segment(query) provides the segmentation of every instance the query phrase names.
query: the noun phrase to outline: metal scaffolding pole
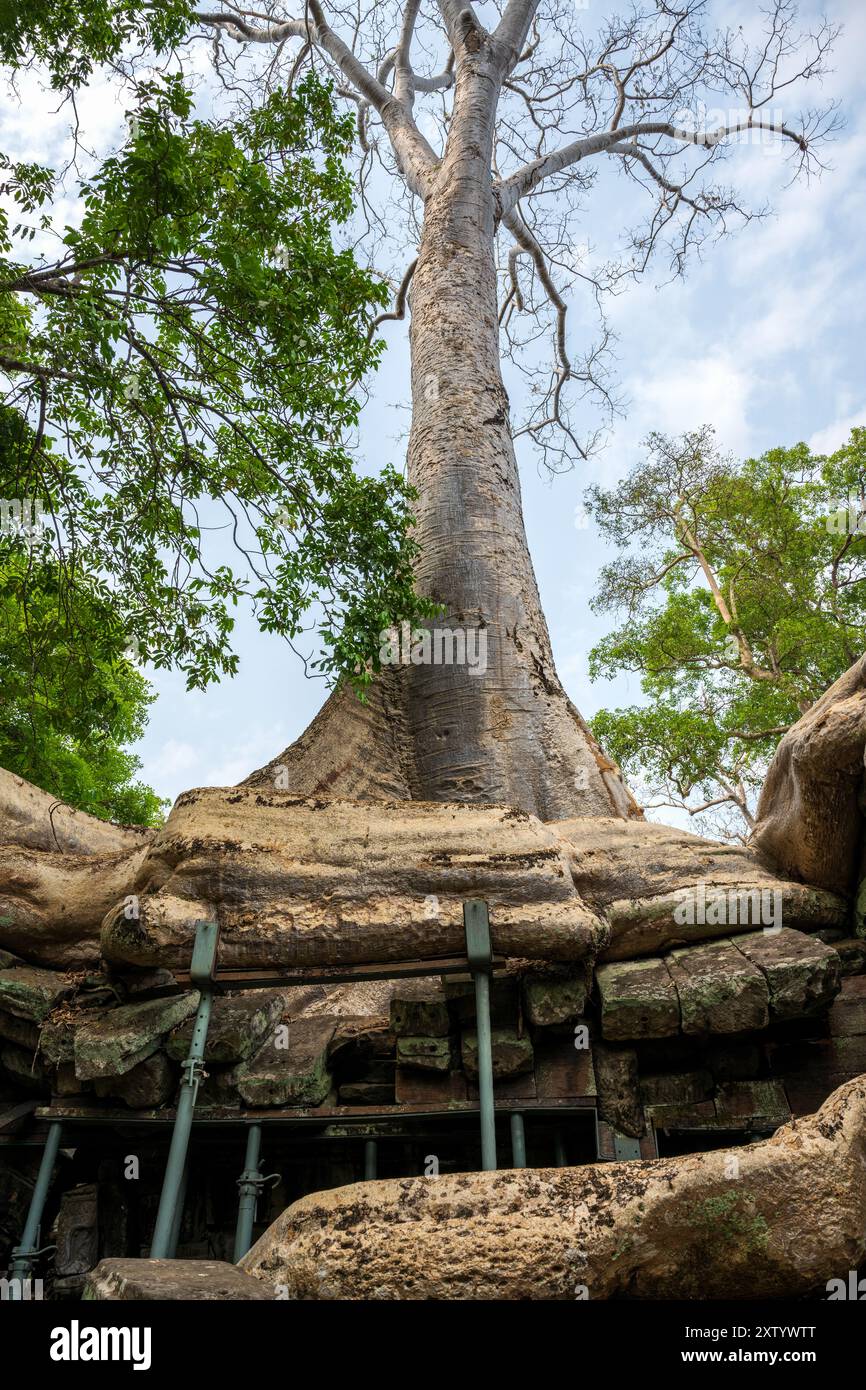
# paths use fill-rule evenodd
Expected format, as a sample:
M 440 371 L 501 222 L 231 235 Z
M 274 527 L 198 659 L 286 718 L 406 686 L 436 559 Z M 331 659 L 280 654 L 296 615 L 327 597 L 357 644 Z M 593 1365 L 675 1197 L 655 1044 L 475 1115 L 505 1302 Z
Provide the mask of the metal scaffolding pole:
M 464 926 L 468 961 L 475 987 L 477 1040 L 478 1044 L 478 1079 L 482 1156 L 482 1170 L 489 1171 L 496 1170 L 497 1165 L 490 1006 L 490 981 L 492 966 L 492 951 L 487 904 L 479 900 L 469 900 L 463 904 Z
M 22 1301 L 21 1282 L 29 1276 L 34 1259 L 38 1252 L 39 1230 L 61 1139 L 62 1124 L 58 1121 L 50 1124 L 20 1243 L 13 1251 L 10 1272 L 11 1282 L 9 1292 L 11 1301 Z
M 378 1167 L 377 1160 L 377 1141 L 372 1139 L 365 1140 L 364 1153 L 364 1176 L 365 1180 L 376 1180 Z
M 174 1259 L 177 1252 L 185 1202 L 189 1170 L 189 1158 L 187 1157 L 184 1167 L 174 1215 L 169 1244 L 168 1257 Z
M 523 1168 L 527 1167 L 526 1158 L 525 1131 L 523 1114 L 519 1112 L 512 1112 L 510 1119 L 512 1154 L 512 1167 L 517 1168 Z
M 166 1169 L 150 1251 L 150 1258 L 170 1258 L 172 1233 L 187 1156 L 197 1094 L 203 1071 L 203 1064 L 213 996 L 213 976 L 216 959 L 219 931 L 217 923 L 199 921 L 197 925 L 190 978 L 201 993 L 194 1025 L 189 1054 L 184 1064 L 184 1077 L 180 1090 Z
M 257 1201 L 263 1180 L 259 1171 L 262 1125 L 256 1121 L 248 1126 L 244 1170 L 238 1181 L 240 1195 L 233 1256 L 234 1263 L 238 1263 L 251 1248 Z

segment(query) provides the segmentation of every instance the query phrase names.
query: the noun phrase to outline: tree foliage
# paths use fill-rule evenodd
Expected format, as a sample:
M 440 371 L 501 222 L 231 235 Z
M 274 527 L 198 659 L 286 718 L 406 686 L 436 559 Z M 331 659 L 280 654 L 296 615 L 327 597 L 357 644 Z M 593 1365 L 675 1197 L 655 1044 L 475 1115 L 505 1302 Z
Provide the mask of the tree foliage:
M 591 488 L 586 501 L 604 536 L 618 546 L 618 557 L 603 569 L 594 609 L 621 614 L 623 621 L 589 654 L 592 678 L 638 672 L 645 703 L 598 713 L 592 728 L 631 779 L 641 783 L 655 805 L 684 807 L 721 832 L 743 838 L 752 822 L 755 796 L 780 735 L 862 654 L 866 635 L 866 429 L 855 429 L 846 445 L 829 457 L 813 455 L 803 443 L 738 463 L 720 454 L 708 427 L 676 440 L 653 434 L 648 441 L 648 459 L 614 489 Z
M 164 803 L 135 777 L 141 761 L 123 747 L 142 736 L 152 695 L 147 681 L 123 652 L 114 610 L 86 580 L 79 576 L 73 588 L 61 584 L 57 567 L 20 554 L 6 554 L 0 572 L 0 756 L 1 766 L 47 789 L 63 801 L 105 819 L 147 825 L 160 822 Z M 74 604 L 76 640 L 70 643 L 65 605 Z
M 330 678 L 368 679 L 382 627 L 429 612 L 413 595 L 410 493 L 399 473 L 387 464 L 375 478 L 358 474 L 344 441 L 359 416 L 358 381 L 377 361 L 369 324 L 385 293 L 383 285 L 333 244 L 332 229 L 352 212 L 352 187 L 342 162 L 352 138 L 351 121 L 335 114 L 330 87 L 310 72 L 290 92 L 276 90 L 242 120 L 217 123 L 196 118 L 184 80 L 168 71 L 134 83 L 127 140 L 78 189 L 81 217 L 60 232 L 57 250 L 28 261 L 23 249 L 50 241 L 55 178 L 48 168 L 3 157 L 4 191 L 18 218 L 0 214 L 0 366 L 9 383 L 4 400 L 28 425 L 26 446 L 7 450 L 0 462 L 0 497 L 41 499 L 51 521 L 44 542 L 57 566 L 61 593 L 83 569 L 153 666 L 182 668 L 190 686 L 201 686 L 237 669 L 231 639 L 236 604 L 250 601 L 262 629 L 295 639 L 314 608 L 324 652 L 320 665 Z M 7 60 L 50 60 L 56 84 L 75 84 L 133 32 L 157 46 L 171 42 L 185 8 L 97 4 L 72 25 L 54 52 L 66 6 L 41 5 L 3 37 Z M 213 502 L 225 512 L 222 521 L 200 515 Z

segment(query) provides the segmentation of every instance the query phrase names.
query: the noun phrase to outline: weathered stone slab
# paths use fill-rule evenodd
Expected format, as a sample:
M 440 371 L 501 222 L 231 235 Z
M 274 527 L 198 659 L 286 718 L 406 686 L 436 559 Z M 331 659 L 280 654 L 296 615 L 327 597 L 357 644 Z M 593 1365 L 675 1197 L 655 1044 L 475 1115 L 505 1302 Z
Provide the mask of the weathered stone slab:
M 244 994 L 219 996 L 214 998 L 205 1050 L 205 1061 L 220 1064 L 235 1064 L 245 1059 L 258 1050 L 285 1008 L 285 993 L 280 990 L 254 990 Z M 195 1021 L 190 1017 L 173 1030 L 166 1041 L 166 1051 L 173 1060 L 184 1061 L 188 1055 Z
M 590 1047 L 576 1047 L 574 1037 L 568 1040 L 549 1036 L 535 1039 L 535 1071 L 538 1099 L 571 1099 L 597 1096 L 597 1087 L 593 1063 L 593 1053 Z
M 358 1081 L 346 1083 L 340 1086 L 338 1094 L 338 1101 L 339 1105 L 356 1106 L 389 1106 L 395 1104 L 394 1085 L 381 1082 Z
M 0 1064 L 9 1077 L 17 1084 L 35 1091 L 45 1091 L 48 1085 L 48 1077 L 46 1069 L 38 1054 L 9 1042 L 0 1045 Z
M 533 1049 L 531 1039 L 527 1036 L 520 1037 L 515 1030 L 493 1028 L 491 1036 L 492 1046 L 493 1075 L 495 1080 L 515 1076 L 533 1070 Z M 461 1056 L 464 1069 L 469 1077 L 478 1078 L 478 1045 L 477 1032 L 465 1031 L 461 1039 Z
M 452 1071 L 446 1074 L 418 1070 L 398 1066 L 395 1079 L 395 1097 L 397 1104 L 425 1104 L 433 1107 L 446 1106 L 453 1101 L 466 1101 L 468 1093 L 466 1078 L 462 1071 Z
M 791 1111 L 783 1085 L 777 1080 L 727 1082 L 721 1085 L 715 1098 L 717 1118 L 721 1127 L 760 1129 L 775 1128 L 791 1119 Z
M 34 1051 L 38 1048 L 39 1041 L 39 1028 L 37 1024 L 27 1019 L 10 1014 L 0 1012 L 0 1037 L 21 1047 Z
M 82 1024 L 76 1030 L 74 1048 L 76 1074 L 81 1079 L 118 1076 L 128 1071 L 156 1051 L 167 1033 L 197 1009 L 198 991 L 190 991 L 181 995 L 124 1005 L 101 1014 L 99 1018 Z
M 582 972 L 565 978 L 549 975 L 533 974 L 526 977 L 523 982 L 523 1000 L 526 1017 L 533 1026 L 542 1027 L 561 1025 L 574 1021 L 583 1014 L 586 1004 L 586 975 Z
M 866 971 L 866 938 L 845 936 L 830 943 L 839 956 L 843 976 L 860 974 Z
M 50 1074 L 50 1078 L 52 1094 L 62 1097 L 77 1096 L 90 1091 L 95 1083 L 81 1081 L 75 1076 L 74 1063 L 70 1062 L 64 1062 L 53 1068 Z
M 834 949 L 812 936 L 785 927 L 777 932 L 756 932 L 736 937 L 733 944 L 764 973 L 768 983 L 770 1012 L 773 1017 L 784 1019 L 803 1017 L 822 1010 L 839 991 L 841 970 L 839 957 Z
M 99 1237 L 99 1189 L 96 1183 L 80 1184 L 64 1193 L 51 1235 L 52 1242 L 57 1246 L 54 1263 L 55 1293 L 61 1292 L 67 1296 L 82 1293 L 87 1273 L 98 1263 Z
M 163 1260 L 111 1258 L 102 1260 L 88 1276 L 83 1299 L 97 1301 L 206 1301 L 221 1300 L 244 1301 L 269 1301 L 277 1297 L 276 1289 L 263 1280 L 253 1278 L 237 1266 L 220 1261 L 204 1260 Z
M 446 995 L 440 979 L 425 979 L 416 981 L 404 981 L 399 983 L 391 1000 L 390 1009 L 390 1022 L 392 1031 L 399 1037 L 446 1037 L 449 1030 L 449 1015 Z
M 694 1102 L 687 1105 L 675 1104 L 660 1104 L 650 1105 L 645 1108 L 646 1115 L 658 1129 L 667 1129 L 681 1131 L 701 1131 L 718 1129 L 718 1123 L 715 1104 L 711 1098 L 700 1102 Z
M 650 1106 L 667 1105 L 686 1105 L 703 1102 L 712 1096 L 715 1084 L 712 1076 L 707 1070 L 695 1070 L 687 1072 L 652 1075 L 643 1077 L 640 1082 L 640 1093 L 643 1103 Z
M 323 1102 L 331 1089 L 332 1077 L 328 1065 L 328 1049 L 335 1030 L 335 1020 L 326 1017 L 301 1018 L 288 1024 L 279 1026 L 255 1055 L 237 1065 L 228 1076 L 244 1103 L 251 1106 L 316 1106 Z
M 768 1022 L 768 986 L 764 974 L 727 939 L 672 952 L 669 967 L 680 998 L 683 1033 L 687 1035 L 728 1034 L 765 1028 Z
M 50 1019 L 42 1026 L 39 1036 L 39 1049 L 45 1060 L 55 1066 L 74 1063 L 74 1049 L 76 1025 L 73 1017 L 64 1017 L 59 1019 Z M 102 1016 L 101 1012 L 84 1016 L 84 1021 L 92 1022 Z
M 449 1072 L 451 1063 L 451 1047 L 448 1037 L 399 1037 L 397 1041 L 397 1062 L 399 1066 L 439 1072 Z
M 835 1036 L 853 1036 L 866 1034 L 866 976 L 846 978 L 842 984 L 840 995 L 829 1010 L 829 1022 L 831 1033 Z
M 680 1010 L 678 994 L 666 962 L 661 959 L 608 963 L 598 968 L 596 974 L 601 1002 L 602 1036 L 611 1041 L 624 1041 L 645 1038 L 663 1038 L 678 1034 L 680 1026 Z
M 639 1090 L 637 1053 L 632 1048 L 617 1048 L 596 1044 L 593 1050 L 593 1061 L 598 1094 L 600 1117 L 619 1132 L 633 1138 L 640 1138 L 646 1128 Z
M 35 1023 L 41 1023 L 60 1000 L 71 992 L 71 987 L 61 974 L 54 971 L 28 966 L 18 966 L 0 971 L 0 1010 Z
M 153 1108 L 166 1104 L 173 1096 L 179 1080 L 178 1069 L 171 1064 L 163 1052 L 157 1051 L 119 1077 L 99 1079 L 95 1082 L 95 1093 L 102 1098 L 109 1097 L 120 1099 L 129 1107 L 138 1109 Z

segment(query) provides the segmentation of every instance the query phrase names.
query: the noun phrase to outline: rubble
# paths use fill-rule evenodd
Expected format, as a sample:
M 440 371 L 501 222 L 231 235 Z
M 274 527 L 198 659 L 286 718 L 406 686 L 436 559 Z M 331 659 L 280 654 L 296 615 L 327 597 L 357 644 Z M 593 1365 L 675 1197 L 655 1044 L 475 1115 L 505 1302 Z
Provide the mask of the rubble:
M 158 1049 L 164 1037 L 179 1023 L 195 1011 L 199 997 L 196 990 L 179 995 L 121 1006 L 101 1013 L 98 1017 L 84 1023 L 76 1029 L 74 1044 L 75 1071 L 79 1079 L 121 1076 Z

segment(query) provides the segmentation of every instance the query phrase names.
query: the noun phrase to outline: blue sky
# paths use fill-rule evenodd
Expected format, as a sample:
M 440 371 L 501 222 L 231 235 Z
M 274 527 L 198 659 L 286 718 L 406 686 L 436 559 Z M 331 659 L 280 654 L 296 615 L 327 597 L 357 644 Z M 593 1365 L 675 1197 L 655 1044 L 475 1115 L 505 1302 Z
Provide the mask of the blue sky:
M 790 173 L 777 148 L 744 147 L 725 171 L 755 204 L 769 197 L 775 214 L 708 249 L 702 262 L 694 262 L 685 281 L 655 287 L 667 277 L 664 266 L 608 304 L 611 321 L 619 336 L 616 371 L 629 407 L 600 456 L 563 477 L 543 477 L 529 448 L 520 451 L 529 539 L 561 679 L 585 717 L 606 705 L 628 703 L 640 697 L 636 678 L 591 684 L 587 672 L 587 653 L 611 622 L 592 615 L 588 603 L 608 551 L 592 529 L 575 527 L 575 509 L 591 480 L 613 481 L 640 460 L 640 442 L 652 428 L 678 433 L 706 422 L 715 425 L 720 445 L 742 456 L 803 439 L 822 451 L 839 446 L 853 424 L 866 424 L 863 230 L 866 225 L 866 129 L 861 106 L 863 57 L 866 52 L 866 9 L 861 0 L 830 0 L 825 12 L 846 25 L 822 93 L 842 98 L 846 126 L 827 149 L 832 166 L 819 180 L 786 188 Z M 192 786 L 234 783 L 301 733 L 326 696 L 322 682 L 306 679 L 301 662 L 285 644 L 258 631 L 253 619 L 240 613 L 236 630 L 240 673 L 209 691 L 188 693 L 180 676 L 148 671 L 159 696 L 139 748 L 144 779 L 169 798 Z M 408 353 L 403 326 L 392 324 L 385 327 L 389 346 L 362 420 L 358 452 L 367 467 L 403 459 L 408 421 Z M 619 226 L 633 223 L 640 212 L 639 191 L 623 180 L 609 182 L 589 208 L 581 233 L 605 255 Z M 0 149 L 52 158 L 51 122 L 32 123 L 33 104 L 0 113 Z M 108 146 L 117 138 L 120 114 L 106 85 L 84 95 L 81 122 Z M 753 22 L 755 6 L 728 2 L 717 10 L 720 23 Z M 609 7 L 595 2 L 585 14 L 593 24 Z M 578 346 L 581 305 L 576 302 L 571 331 Z M 511 379 L 513 411 L 519 415 L 520 391 Z M 802 15 L 819 14 L 819 7 L 805 4 Z

